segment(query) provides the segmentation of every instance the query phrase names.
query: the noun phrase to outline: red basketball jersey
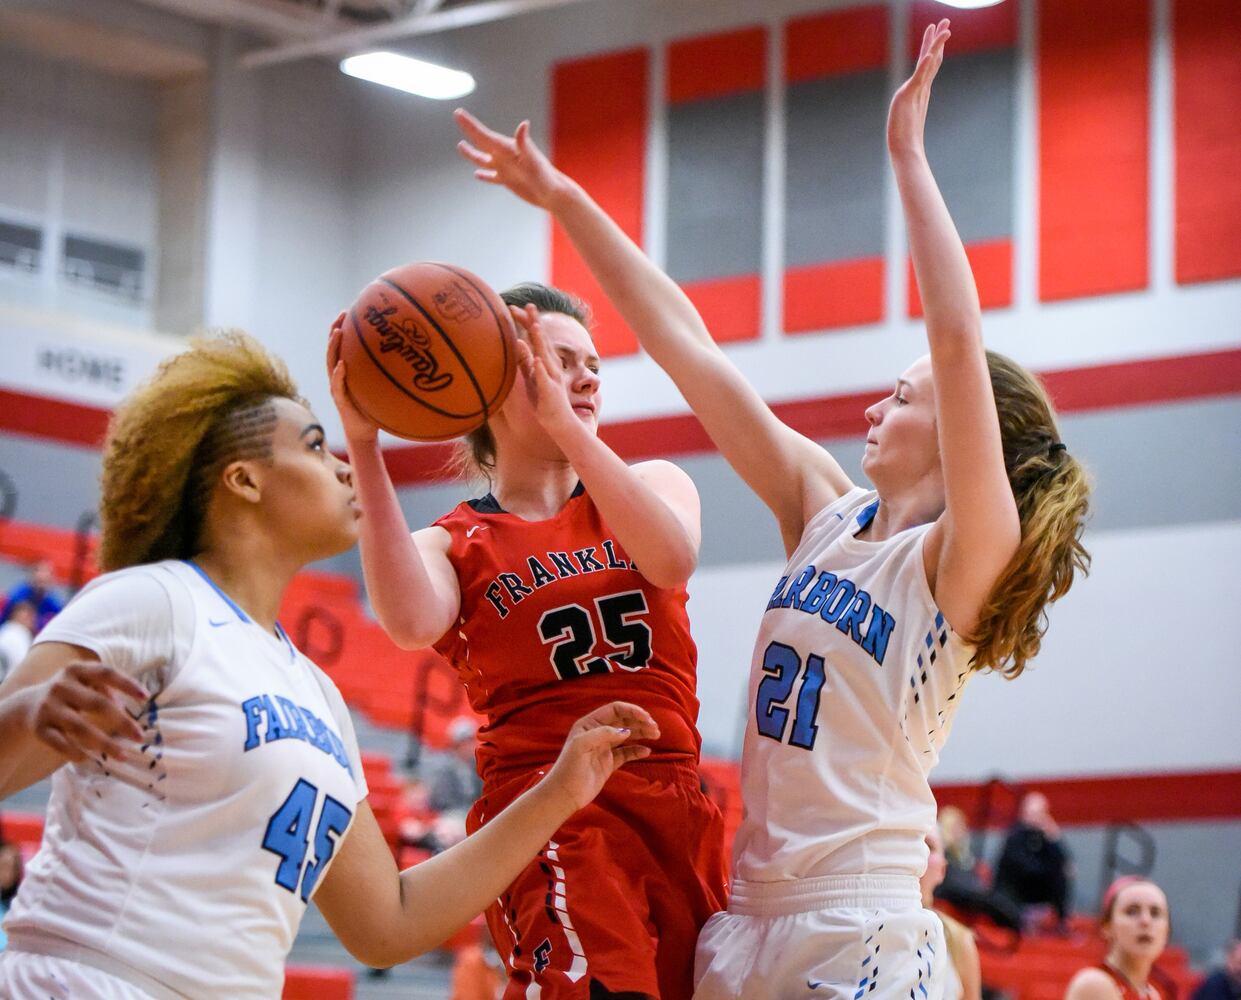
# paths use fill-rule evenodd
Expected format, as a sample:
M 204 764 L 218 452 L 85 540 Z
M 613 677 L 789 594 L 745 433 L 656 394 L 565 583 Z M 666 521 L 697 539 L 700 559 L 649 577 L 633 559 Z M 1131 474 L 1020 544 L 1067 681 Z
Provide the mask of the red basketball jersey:
M 464 502 L 435 523 L 451 533 L 449 557 L 457 573 L 461 593 L 460 620 L 434 647 L 458 669 L 473 708 L 489 720 L 479 733 L 478 770 L 489 785 L 555 760 L 570 726 L 584 714 L 614 699 L 626 700 L 647 709 L 662 731 L 649 760 L 697 762 L 700 744 L 697 731 L 696 648 L 690 636 L 685 587 L 661 589 L 646 581 L 604 522 L 581 484 L 556 517 L 533 523 L 503 511 L 492 496 Z

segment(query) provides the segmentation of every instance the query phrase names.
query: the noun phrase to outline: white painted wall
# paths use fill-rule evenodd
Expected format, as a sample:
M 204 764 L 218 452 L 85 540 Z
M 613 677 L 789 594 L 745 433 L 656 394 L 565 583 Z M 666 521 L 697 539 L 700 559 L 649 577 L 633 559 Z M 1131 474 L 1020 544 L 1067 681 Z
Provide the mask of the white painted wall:
M 1050 626 L 1037 661 L 1015 682 L 988 674 L 972 678 L 934 779 L 941 781 L 978 781 L 998 772 L 1014 780 L 1065 775 L 1236 768 L 1241 765 L 1241 730 L 1236 721 L 1241 698 L 1241 656 L 1230 624 L 1241 608 L 1241 521 L 1088 533 L 1087 545 L 1093 556 L 1092 573 L 1052 608 Z M 690 617 L 699 646 L 700 727 L 708 750 L 727 756 L 738 756 L 743 724 L 753 724 L 746 694 L 751 652 L 762 612 L 784 562 L 700 569 L 691 582 Z

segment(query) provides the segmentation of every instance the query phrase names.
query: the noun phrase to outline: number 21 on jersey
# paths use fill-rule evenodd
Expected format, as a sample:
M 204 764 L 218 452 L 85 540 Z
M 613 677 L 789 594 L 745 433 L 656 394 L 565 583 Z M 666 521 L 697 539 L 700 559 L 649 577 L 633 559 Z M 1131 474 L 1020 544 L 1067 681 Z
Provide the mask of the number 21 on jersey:
M 804 671 L 802 659 L 796 650 L 785 644 L 772 641 L 765 651 L 762 666 L 764 676 L 758 685 L 756 701 L 756 721 L 759 734 L 779 742 L 784 742 L 791 715 L 792 723 L 788 738 L 789 745 L 812 751 L 818 734 L 816 720 L 825 679 L 825 663 L 822 657 L 812 654 L 805 659 Z

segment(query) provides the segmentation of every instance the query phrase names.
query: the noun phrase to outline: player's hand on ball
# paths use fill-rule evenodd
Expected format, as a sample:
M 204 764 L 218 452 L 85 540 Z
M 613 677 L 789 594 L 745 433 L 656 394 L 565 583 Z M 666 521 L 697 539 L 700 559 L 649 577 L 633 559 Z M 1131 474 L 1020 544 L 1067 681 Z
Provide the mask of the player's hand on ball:
M 125 741 L 141 741 L 144 732 L 125 705 L 125 699 L 130 699 L 141 707 L 150 700 L 147 691 L 126 675 L 97 661 L 78 661 L 69 664 L 41 686 L 31 704 L 32 717 L 30 728 L 39 739 L 74 762 L 103 755 L 119 759 L 126 758 Z
M 522 308 L 510 306 L 514 322 L 524 335 L 518 342 L 518 370 L 537 418 L 542 426 L 555 438 L 557 431 L 578 421 L 570 404 L 562 372 L 563 365 L 548 345 L 543 333 L 537 309 L 532 304 Z
M 378 435 L 378 427 L 360 412 L 353 400 L 346 383 L 346 368 L 340 355 L 345 313 L 342 312 L 333 323 L 329 337 L 327 352 L 327 366 L 332 397 L 341 419 L 347 440 L 363 443 L 375 442 Z
M 896 92 L 890 106 L 887 129 L 888 149 L 894 153 L 903 151 L 923 149 L 925 124 L 932 83 L 942 63 L 945 43 L 950 36 L 949 21 L 944 19 L 935 24 L 928 25 L 923 34 L 920 53 L 913 74 Z
M 462 108 L 454 112 L 455 120 L 466 138 L 458 143 L 458 150 L 464 158 L 476 166 L 475 177 L 485 182 L 504 186 L 524 200 L 540 208 L 549 209 L 557 194 L 566 189 L 570 182 L 547 158 L 529 136 L 529 123 L 523 120 L 512 137 L 493 131 Z
M 658 738 L 660 731 L 654 720 L 644 709 L 630 703 L 615 701 L 603 706 L 578 720 L 570 730 L 560 755 L 545 780 L 570 799 L 574 808 L 580 808 L 594 799 L 613 772 L 627 762 L 649 756 L 651 749 L 634 741 Z

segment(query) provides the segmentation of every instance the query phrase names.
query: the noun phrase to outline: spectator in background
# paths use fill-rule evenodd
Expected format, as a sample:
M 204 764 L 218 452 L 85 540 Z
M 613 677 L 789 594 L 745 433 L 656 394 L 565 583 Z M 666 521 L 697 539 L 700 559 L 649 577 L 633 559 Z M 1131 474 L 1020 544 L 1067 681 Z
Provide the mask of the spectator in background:
M 985 865 L 973 855 L 970 843 L 970 831 L 964 812 L 953 806 L 944 806 L 939 813 L 939 826 L 943 842 L 946 866 L 944 878 L 934 892 L 935 898 L 950 904 L 963 914 L 984 914 L 999 926 L 1012 930 L 1021 930 L 1020 910 L 1015 902 L 991 889 Z
M 451 747 L 444 751 L 428 753 L 421 766 L 419 775 L 429 808 L 437 814 L 426 832 L 416 839 L 406 838 L 417 846 L 423 846 L 437 853 L 458 842 L 466 837 L 466 816 L 482 791 L 482 783 L 475 770 L 475 752 L 477 744 L 477 723 L 473 718 L 462 716 L 452 721 L 447 729 Z
M 0 842 L 0 921 L 7 913 L 20 885 L 24 873 L 22 857 L 17 845 Z M 6 946 L 7 939 L 2 927 L 0 927 L 0 951 Z
M 1232 941 L 1226 956 L 1224 965 L 1210 974 L 1193 994 L 1191 1000 L 1241 1000 L 1241 937 Z
M 1071 863 L 1058 826 L 1051 814 L 1046 796 L 1038 792 L 1028 792 L 1019 804 L 1018 822 L 1009 830 L 995 872 L 995 889 L 1025 907 L 1037 904 L 1049 904 L 1055 912 L 1058 928 L 1066 927 L 1071 880 Z
M 438 812 L 443 813 L 460 811 L 464 815 L 474 803 L 481 792 L 481 781 L 475 772 L 475 751 L 477 743 L 477 723 L 471 718 L 462 716 L 454 720 L 448 727 L 450 746 L 448 751 L 429 755 L 424 767 L 423 777 L 428 790 L 429 806 Z
M 1069 984 L 1064 1000 L 1162 1000 L 1162 995 L 1150 981 L 1151 970 L 1167 944 L 1170 924 L 1166 897 L 1158 886 L 1144 878 L 1125 876 L 1114 881 L 1104 895 L 1102 904 L 1101 929 L 1109 945 L 1105 960 L 1097 966 L 1078 971 Z
M 948 977 L 944 987 L 943 1000 L 981 1000 L 981 972 L 979 955 L 972 932 L 952 917 L 939 911 L 939 916 L 943 925 L 949 960 L 945 967 Z M 933 909 L 933 891 L 943 881 L 947 866 L 941 832 L 937 826 L 924 838 L 929 851 L 926 871 L 920 880 L 923 907 Z
M 32 645 L 37 619 L 36 606 L 30 600 L 18 600 L 8 610 L 8 618 L 0 626 L 0 681 L 23 660 Z
M 0 611 L 0 623 L 7 622 L 16 605 L 22 602 L 30 602 L 36 609 L 36 623 L 32 630 L 36 634 L 63 608 L 64 603 L 56 593 L 52 561 L 45 559 L 32 564 L 27 580 L 9 592 Z

